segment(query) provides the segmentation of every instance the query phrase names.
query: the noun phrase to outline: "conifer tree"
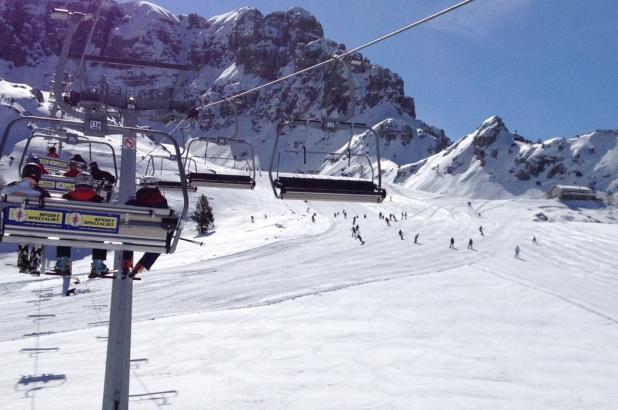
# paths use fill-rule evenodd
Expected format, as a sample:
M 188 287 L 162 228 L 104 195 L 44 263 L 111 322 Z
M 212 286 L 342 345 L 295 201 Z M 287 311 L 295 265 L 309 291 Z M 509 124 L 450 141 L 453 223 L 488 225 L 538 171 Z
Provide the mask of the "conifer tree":
M 205 195 L 201 195 L 197 202 L 196 207 L 191 216 L 191 218 L 197 225 L 197 229 L 200 234 L 206 233 L 208 229 L 214 225 L 214 216 L 212 210 L 210 206 L 207 198 Z

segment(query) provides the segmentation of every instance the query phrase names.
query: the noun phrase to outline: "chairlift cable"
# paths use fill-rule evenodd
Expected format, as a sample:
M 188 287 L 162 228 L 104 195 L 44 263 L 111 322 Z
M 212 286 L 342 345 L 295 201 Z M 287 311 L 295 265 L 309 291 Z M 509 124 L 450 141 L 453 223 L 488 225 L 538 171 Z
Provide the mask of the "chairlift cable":
M 453 11 L 470 3 L 475 0 L 466 0 L 442 10 L 422 19 L 402 27 L 396 30 L 346 52 L 335 56 L 329 59 L 274 80 L 226 98 L 215 101 L 198 107 L 199 111 L 209 107 L 221 104 L 231 99 L 235 99 L 252 93 L 279 83 L 294 77 L 314 70 L 320 67 L 342 59 L 352 54 L 379 43 L 441 16 Z
M 95 17 L 87 39 L 84 47 L 83 51 L 75 76 L 75 82 L 79 79 L 80 74 L 85 58 L 88 46 L 89 46 L 101 13 L 103 2 L 102 0 L 99 0 L 99 3 Z

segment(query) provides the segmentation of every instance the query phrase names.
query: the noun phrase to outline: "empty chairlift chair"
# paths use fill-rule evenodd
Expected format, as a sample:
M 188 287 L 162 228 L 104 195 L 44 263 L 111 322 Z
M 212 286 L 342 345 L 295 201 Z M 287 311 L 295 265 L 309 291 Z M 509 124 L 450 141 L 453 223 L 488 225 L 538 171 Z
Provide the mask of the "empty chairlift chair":
M 204 160 L 223 160 L 227 161 L 232 160 L 235 164 L 240 162 L 245 164 L 245 168 L 242 173 L 231 171 L 221 172 L 217 172 L 213 170 L 209 172 L 197 172 L 197 165 L 194 173 L 187 169 L 189 183 L 193 186 L 197 186 L 227 188 L 252 189 L 255 187 L 255 164 L 254 153 L 252 145 L 243 140 L 234 138 L 215 138 L 199 137 L 190 141 L 186 149 L 185 158 L 185 167 L 187 167 L 191 158 L 189 158 L 191 147 L 195 142 L 206 142 L 206 147 L 204 155 Z M 234 156 L 230 157 L 221 157 L 208 155 L 208 143 L 219 145 L 225 145 L 230 146 L 234 144 L 242 145 L 248 147 L 249 158 L 240 160 Z
M 373 130 L 361 124 L 341 123 L 330 125 L 337 128 L 348 127 L 362 127 L 374 134 L 376 139 L 377 167 L 378 167 L 377 184 L 372 164 L 368 155 L 351 153 L 348 145 L 347 152 L 337 153 L 310 151 L 303 146 L 301 150 L 282 149 L 277 151 L 280 137 L 280 133 L 277 134 L 270 163 L 269 176 L 275 196 L 280 199 L 315 200 L 381 203 L 386 196 L 386 192 L 381 186 L 379 143 L 378 137 Z M 291 174 L 281 175 L 280 170 L 281 154 L 293 154 L 298 157 L 302 155 L 303 161 L 306 165 L 308 155 L 317 155 L 337 160 L 347 157 L 349 162 L 352 157 L 361 158 L 367 161 L 371 175 L 371 179 L 326 177 L 321 175 Z M 299 120 L 293 122 L 299 124 L 309 124 L 323 126 L 323 121 L 311 121 Z
M 149 155 L 144 177 L 140 178 L 138 185 L 142 187 L 148 184 L 157 186 L 161 191 L 179 191 L 183 189 L 180 180 L 175 180 L 163 179 L 162 177 L 164 169 L 163 165 L 165 160 L 176 161 L 175 156 L 171 155 L 164 156 L 162 155 Z M 160 168 L 159 170 L 160 176 L 156 176 L 156 167 L 155 160 L 160 158 Z M 189 183 L 187 186 L 187 190 L 193 192 L 197 191 L 197 187 Z

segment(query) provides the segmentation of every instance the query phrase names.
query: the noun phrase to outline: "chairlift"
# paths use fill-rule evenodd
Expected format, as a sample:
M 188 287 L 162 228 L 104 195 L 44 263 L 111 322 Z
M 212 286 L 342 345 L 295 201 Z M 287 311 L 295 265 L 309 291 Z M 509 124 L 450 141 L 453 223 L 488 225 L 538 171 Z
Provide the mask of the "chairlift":
M 26 161 L 33 153 L 29 151 L 30 145 L 33 140 L 38 138 L 46 140 L 48 144 L 53 141 L 57 143 L 62 151 L 63 145 L 83 145 L 88 144 L 89 162 L 94 161 L 92 150 L 92 146 L 97 144 L 107 147 L 111 152 L 114 168 L 114 175 L 116 180 L 118 180 L 118 173 L 116 155 L 113 146 L 105 141 L 78 135 L 74 133 L 48 129 L 42 129 L 36 128 L 31 134 L 26 141 L 19 164 L 18 173 L 21 170 Z M 44 156 L 38 156 L 40 161 L 51 173 L 47 175 L 42 175 L 40 185 L 52 193 L 59 193 L 63 194 L 73 189 L 75 180 L 70 177 L 66 177 L 63 175 L 69 168 L 70 160 L 66 160 Z M 103 189 L 109 192 L 113 191 L 113 185 L 100 184 L 99 189 Z M 58 154 L 62 154 L 61 150 Z
M 162 175 L 164 170 L 164 160 L 175 161 L 176 159 L 174 155 L 157 155 L 149 154 L 144 176 L 139 179 L 138 186 L 143 187 L 147 185 L 154 185 L 155 183 L 158 188 L 163 191 L 178 191 L 183 189 L 180 181 L 165 180 L 159 177 L 155 177 L 156 173 L 156 167 L 155 160 L 160 159 L 159 175 Z M 189 183 L 186 188 L 188 191 L 195 192 L 197 187 Z
M 117 251 L 130 251 L 164 253 L 173 253 L 180 238 L 182 223 L 188 211 L 188 196 L 179 147 L 175 140 L 167 134 L 159 131 L 148 131 L 148 133 L 168 139 L 175 149 L 180 182 L 183 194 L 183 205 L 182 212 L 178 213 L 174 210 L 132 206 L 116 203 L 112 204 L 83 202 L 54 198 L 26 198 L 22 196 L 7 196 L 0 199 L 0 240 L 9 243 L 26 243 L 38 245 L 70 246 L 74 247 L 103 249 Z M 0 158 L 12 128 L 20 122 L 31 121 L 75 129 L 85 129 L 86 123 L 59 119 L 38 117 L 22 117 L 11 121 L 5 130 L 0 143 Z M 144 133 L 143 129 L 108 125 L 109 134 Z
M 352 130 L 356 127 L 363 128 L 372 133 L 376 137 L 377 183 L 375 182 L 376 176 L 369 155 L 352 153 L 348 144 L 348 149 L 344 152 L 329 152 L 309 151 L 304 144 L 301 149 L 285 149 L 277 150 L 281 133 L 277 133 L 270 162 L 269 177 L 274 194 L 280 199 L 369 202 L 378 203 L 382 202 L 386 196 L 386 192 L 381 186 L 381 171 L 378 135 L 370 128 L 363 124 L 358 123 L 338 122 L 334 120 L 294 120 L 294 124 L 316 125 L 324 130 L 328 129 L 333 130 L 340 128 L 348 128 Z M 307 174 L 291 173 L 280 174 L 280 161 L 282 154 L 294 154 L 303 158 L 303 163 L 307 164 L 307 157 L 311 155 L 319 155 L 335 161 L 347 157 L 350 164 L 351 157 L 360 157 L 366 159 L 372 174 L 370 179 L 324 177 L 320 175 L 316 176 L 303 176 Z
M 228 188 L 252 189 L 256 186 L 255 177 L 255 157 L 253 147 L 251 144 L 244 140 L 233 138 L 220 138 L 198 137 L 190 141 L 186 149 L 184 164 L 186 169 L 190 185 L 194 186 Z M 189 155 L 193 144 L 199 141 L 205 142 L 206 146 L 204 154 L 204 160 L 231 160 L 235 163 L 233 169 L 238 169 L 237 163 L 245 164 L 244 169 L 242 174 L 229 172 L 221 173 L 211 170 L 208 172 L 197 172 L 197 165 L 194 172 L 190 172 L 190 162 L 192 158 Z M 235 156 L 227 157 L 214 156 L 208 154 L 208 144 L 225 145 L 230 146 L 236 144 L 247 146 L 250 153 L 249 157 L 244 159 L 240 159 Z
M 186 147 L 184 165 L 187 171 L 190 184 L 196 186 L 225 188 L 248 189 L 254 189 L 255 185 L 255 156 L 253 146 L 245 140 L 237 138 L 239 131 L 239 122 L 236 101 L 228 100 L 228 104 L 220 107 L 220 116 L 222 116 L 222 110 L 226 108 L 231 110 L 225 113 L 231 113 L 234 119 L 234 131 L 232 136 L 215 138 L 209 137 L 199 137 L 191 140 Z M 214 169 L 206 172 L 197 172 L 197 166 L 195 172 L 190 172 L 190 155 L 192 145 L 199 141 L 205 142 L 204 161 L 211 160 L 219 160 L 228 161 L 232 160 L 234 164 L 233 169 L 238 170 L 237 165 L 239 162 L 245 165 L 244 169 L 242 173 L 226 171 L 227 172 L 216 172 Z M 208 154 L 208 150 L 209 144 L 224 146 L 242 145 L 247 147 L 250 154 L 246 159 L 246 151 L 242 158 L 238 158 L 235 154 L 229 157 L 212 156 Z

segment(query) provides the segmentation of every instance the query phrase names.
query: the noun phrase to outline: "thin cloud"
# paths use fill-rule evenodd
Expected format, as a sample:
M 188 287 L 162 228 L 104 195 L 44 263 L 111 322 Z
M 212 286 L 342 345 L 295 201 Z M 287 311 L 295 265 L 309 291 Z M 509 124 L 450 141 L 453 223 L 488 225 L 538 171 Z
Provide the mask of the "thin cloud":
M 441 18 L 436 20 L 430 27 L 435 30 L 473 37 L 489 35 L 494 30 L 500 26 L 506 20 L 524 14 L 533 2 L 532 0 L 476 0 L 476 1 Z

